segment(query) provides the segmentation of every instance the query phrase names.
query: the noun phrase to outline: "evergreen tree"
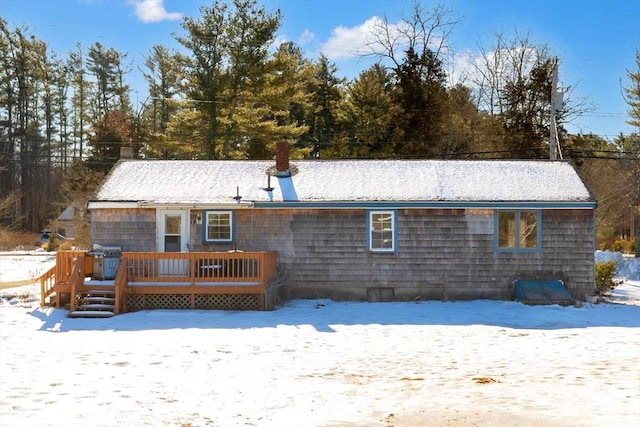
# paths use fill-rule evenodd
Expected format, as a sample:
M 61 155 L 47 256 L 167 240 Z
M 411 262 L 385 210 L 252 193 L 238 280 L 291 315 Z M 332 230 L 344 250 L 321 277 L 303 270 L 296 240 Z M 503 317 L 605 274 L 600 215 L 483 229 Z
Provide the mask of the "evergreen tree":
M 534 65 L 528 75 L 520 75 L 516 80 L 507 82 L 501 94 L 503 109 L 499 116 L 504 126 L 507 145 L 512 151 L 512 156 L 525 158 L 546 157 L 545 147 L 548 141 L 549 135 L 552 80 L 551 76 L 552 62 L 551 58 L 539 58 Z
M 87 125 L 90 120 L 88 116 L 88 105 L 89 95 L 93 89 L 93 84 L 88 79 L 88 74 L 86 70 L 85 57 L 84 52 L 80 43 L 76 44 L 76 50 L 69 52 L 69 57 L 67 62 L 67 66 L 70 74 L 70 83 L 72 94 L 70 102 L 71 106 L 72 124 L 73 129 L 72 133 L 73 139 L 72 158 L 83 158 L 85 153 L 86 129 Z
M 636 50 L 636 66 L 638 68 L 634 71 L 627 70 L 627 75 L 629 79 L 629 86 L 624 88 L 625 100 L 629 106 L 628 112 L 630 117 L 627 123 L 640 129 L 640 51 Z
M 406 59 L 395 71 L 395 82 L 394 101 L 398 107 L 395 119 L 396 129 L 395 128 L 396 153 L 401 155 L 422 156 L 432 156 L 440 153 L 443 124 L 447 106 L 446 77 L 442 63 L 429 48 L 420 54 L 410 48 L 406 53 Z
M 346 94 L 344 128 L 348 130 L 349 138 L 345 154 L 350 157 L 376 157 L 393 155 L 393 146 L 389 143 L 391 139 L 393 110 L 392 94 L 393 86 L 391 81 L 392 77 L 380 64 L 376 64 L 364 71 L 346 88 Z
M 95 78 L 94 91 L 89 104 L 93 107 L 91 120 L 93 128 L 93 134 L 87 143 L 91 148 L 88 161 L 93 167 L 106 172 L 118 160 L 120 149 L 123 145 L 130 145 L 132 134 L 133 111 L 129 96 L 129 87 L 124 81 L 124 76 L 127 71 L 123 68 L 122 62 L 127 56 L 111 48 L 106 48 L 99 43 L 95 43 L 88 49 L 87 58 L 87 72 Z
M 319 157 L 323 151 L 331 148 L 332 144 L 339 142 L 342 135 L 339 127 L 338 110 L 344 96 L 344 79 L 336 76 L 337 68 L 322 52 L 318 61 L 313 65 L 313 73 L 308 83 L 307 91 L 311 98 L 311 107 L 306 119 L 309 130 L 302 138 L 302 144 L 311 149 L 310 157 Z
M 193 107 L 200 112 L 207 127 L 204 144 L 206 158 L 245 158 L 247 154 L 251 125 L 261 118 L 262 111 L 254 108 L 257 102 L 256 95 L 263 92 L 270 46 L 280 25 L 281 16 L 279 11 L 270 14 L 263 8 L 257 8 L 257 0 L 234 0 L 232 9 L 225 3 L 216 0 L 211 7 L 202 7 L 200 20 L 185 18 L 183 26 L 188 35 L 177 40 L 192 52 L 187 64 L 188 78 L 188 97 L 194 101 Z
M 263 159 L 272 157 L 275 150 L 275 143 L 283 139 L 290 141 L 296 141 L 308 128 L 304 123 L 304 113 L 309 107 L 309 96 L 305 91 L 305 76 L 309 74 L 310 62 L 305 59 L 301 50 L 291 42 L 287 42 L 280 45 L 270 61 L 266 64 L 264 85 L 261 91 L 257 93 L 257 99 L 253 106 L 254 112 L 260 114 L 256 121 L 247 123 L 247 133 L 249 137 L 247 154 L 248 158 L 257 159 Z M 292 144 L 290 151 L 290 157 L 304 157 L 310 151 L 301 147 L 297 144 Z
M 167 124 L 171 115 L 176 109 L 176 101 L 175 96 L 181 93 L 181 84 L 184 74 L 181 64 L 184 60 L 179 53 L 171 53 L 166 47 L 159 45 L 154 45 L 149 55 L 145 57 L 144 65 L 147 71 L 143 71 L 143 75 L 148 85 L 149 91 L 150 101 L 147 106 L 148 114 L 150 116 L 152 132 L 162 134 L 166 131 Z
M 626 71 L 630 81 L 630 86 L 625 88 L 625 99 L 629 107 L 629 112 L 630 118 L 627 123 L 638 128 L 638 131 L 629 136 L 628 141 L 629 148 L 625 149 L 631 154 L 632 162 L 632 171 L 631 176 L 632 182 L 636 183 L 640 182 L 640 51 L 636 50 L 636 71 Z M 635 256 L 640 258 L 640 249 L 637 248 L 640 241 L 640 186 L 636 184 L 633 188 L 633 199 L 635 219 L 635 229 L 636 249 Z
M 112 48 L 106 48 L 99 43 L 96 43 L 89 47 L 87 55 L 87 72 L 91 74 L 95 79 L 94 110 L 93 119 L 95 120 L 105 115 L 114 110 L 118 110 L 128 115 L 132 110 L 129 99 L 129 87 L 124 82 L 124 75 L 129 71 L 122 68 L 122 63 L 127 55 L 119 52 Z
M 16 216 L 22 219 L 22 227 L 26 230 L 35 230 L 44 226 L 46 217 L 49 212 L 49 195 L 46 190 L 51 168 L 47 171 L 48 155 L 47 141 L 42 132 L 43 126 L 42 112 L 39 108 L 43 98 L 43 80 L 48 72 L 47 45 L 32 35 L 27 27 L 10 29 L 4 20 L 0 19 L 0 45 L 2 61 L 0 72 L 0 96 L 6 117 L 4 124 L 6 128 L 2 145 L 2 157 L 7 160 L 8 167 L 6 173 L 1 173 L 3 194 L 16 194 L 20 197 L 15 208 Z
M 447 113 L 443 118 L 440 153 L 446 158 L 463 158 L 470 159 L 487 157 L 495 158 L 499 152 L 505 150 L 502 144 L 503 138 L 503 131 L 500 122 L 493 116 L 478 110 L 472 98 L 471 89 L 459 83 L 447 91 L 448 106 Z

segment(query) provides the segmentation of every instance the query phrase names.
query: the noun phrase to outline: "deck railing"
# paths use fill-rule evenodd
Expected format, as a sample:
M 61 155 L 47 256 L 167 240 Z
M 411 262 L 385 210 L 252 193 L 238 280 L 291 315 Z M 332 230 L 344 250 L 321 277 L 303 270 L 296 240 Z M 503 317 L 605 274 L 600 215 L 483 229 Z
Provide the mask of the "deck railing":
M 91 275 L 93 272 L 92 256 L 86 252 L 80 251 L 60 251 L 56 253 L 56 271 L 55 273 L 57 282 L 62 283 L 68 283 L 73 269 L 73 264 L 75 259 L 84 258 L 84 271 L 86 275 Z
M 178 253 L 130 252 L 124 252 L 123 258 L 127 264 L 129 282 L 150 282 L 194 284 L 205 282 L 258 282 L 265 284 L 275 275 L 276 267 L 276 253 L 272 252 L 200 252 Z
M 187 293 L 192 295 L 201 294 L 260 294 L 262 299 L 271 280 L 276 275 L 277 253 L 273 252 L 198 252 L 176 253 L 136 252 L 123 252 L 114 282 L 115 292 L 115 313 L 127 310 L 126 294 L 168 294 Z M 56 293 L 57 306 L 60 306 L 60 292 L 70 293 L 70 309 L 74 308 L 76 294 L 90 288 L 84 282 L 85 277 L 91 276 L 93 272 L 93 256 L 85 252 L 65 251 L 57 253 L 56 266 L 40 278 L 41 288 L 41 302 L 44 306 L 46 297 Z
M 56 253 L 56 265 L 46 272 L 38 279 L 41 287 L 41 305 L 46 305 L 46 299 L 54 294 L 56 298 L 56 306 L 61 306 L 62 302 L 61 293 L 70 293 L 71 289 L 69 280 L 72 273 L 75 260 L 82 258 L 85 260 L 83 270 L 84 274 L 88 275 L 92 274 L 92 263 L 90 262 L 91 256 L 82 251 L 61 251 Z
M 71 312 L 75 311 L 76 297 L 77 293 L 83 290 L 85 275 L 84 267 L 85 265 L 85 257 L 83 256 L 71 259 L 71 264 L 72 268 L 71 273 L 69 277 L 69 283 L 71 287 L 71 293 L 70 306 L 69 311 Z
M 54 266 L 43 274 L 39 279 L 41 291 L 41 306 L 44 306 L 46 302 L 46 298 L 51 296 L 55 292 L 56 278 L 56 271 L 58 267 Z

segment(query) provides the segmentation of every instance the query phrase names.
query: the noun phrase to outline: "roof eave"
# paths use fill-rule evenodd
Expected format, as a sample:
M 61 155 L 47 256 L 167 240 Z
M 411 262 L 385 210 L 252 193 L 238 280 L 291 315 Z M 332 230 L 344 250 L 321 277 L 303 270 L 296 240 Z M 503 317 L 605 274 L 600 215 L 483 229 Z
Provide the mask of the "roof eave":
M 173 208 L 176 209 L 239 209 L 252 207 L 254 203 L 241 201 L 239 202 L 222 203 L 204 202 L 160 202 L 138 201 L 109 201 L 93 200 L 88 202 L 87 207 L 89 210 L 104 209 L 134 209 L 138 208 L 167 209 Z
M 470 208 L 513 209 L 596 209 L 597 203 L 591 200 L 581 200 L 577 201 L 295 201 L 273 202 L 254 202 L 255 208 L 287 208 L 291 209 L 296 208 L 363 208 L 367 209 L 384 208 L 446 208 L 455 209 Z

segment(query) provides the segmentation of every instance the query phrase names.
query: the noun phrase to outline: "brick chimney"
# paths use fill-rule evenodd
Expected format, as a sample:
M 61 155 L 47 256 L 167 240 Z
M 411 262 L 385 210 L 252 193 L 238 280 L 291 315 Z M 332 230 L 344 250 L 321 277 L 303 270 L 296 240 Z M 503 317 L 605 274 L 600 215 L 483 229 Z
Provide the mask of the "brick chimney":
M 289 155 L 289 146 L 287 140 L 281 140 L 276 143 L 276 175 L 281 176 L 290 176 Z

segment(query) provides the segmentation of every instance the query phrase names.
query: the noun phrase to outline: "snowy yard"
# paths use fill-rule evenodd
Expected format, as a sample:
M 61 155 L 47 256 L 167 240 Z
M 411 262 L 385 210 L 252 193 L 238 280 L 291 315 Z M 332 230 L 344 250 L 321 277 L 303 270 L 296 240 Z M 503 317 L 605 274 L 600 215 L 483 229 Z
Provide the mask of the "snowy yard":
M 527 305 L 502 301 L 389 303 L 341 303 L 324 300 L 298 300 L 271 312 L 178 311 L 160 310 L 124 314 L 107 319 L 71 319 L 63 309 L 39 308 L 39 288 L 34 284 L 0 290 L 0 424 L 4 426 L 358 426 L 637 426 L 640 422 L 640 280 L 628 280 L 616 290 L 609 303 L 572 307 Z M 31 279 L 51 265 L 44 255 L 21 259 L 0 255 L 0 284 Z

